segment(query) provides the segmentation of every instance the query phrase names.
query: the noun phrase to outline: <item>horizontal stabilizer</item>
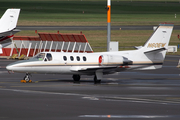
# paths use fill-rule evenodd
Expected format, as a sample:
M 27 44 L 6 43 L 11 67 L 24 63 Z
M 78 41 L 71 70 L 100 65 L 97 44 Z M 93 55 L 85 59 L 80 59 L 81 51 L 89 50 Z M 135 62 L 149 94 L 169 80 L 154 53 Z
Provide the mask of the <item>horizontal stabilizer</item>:
M 150 53 L 155 53 L 153 54 L 166 50 L 166 48 L 158 48 L 160 49 L 155 49 L 148 51 L 144 52 L 145 54 Z
M 14 28 L 16 29 L 10 30 L 12 31 L 7 31 L 0 33 L 0 37 L 5 36 L 11 36 L 18 32 L 22 31 L 21 30 Z

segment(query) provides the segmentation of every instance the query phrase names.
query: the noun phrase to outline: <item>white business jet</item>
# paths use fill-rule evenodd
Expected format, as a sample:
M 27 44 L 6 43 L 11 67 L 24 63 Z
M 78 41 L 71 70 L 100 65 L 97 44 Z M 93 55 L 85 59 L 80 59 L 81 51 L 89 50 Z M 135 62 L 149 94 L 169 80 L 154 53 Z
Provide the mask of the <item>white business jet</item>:
M 74 81 L 79 81 L 81 75 L 94 75 L 94 81 L 99 83 L 102 78 L 102 76 L 106 74 L 110 74 L 127 70 L 137 70 L 156 69 L 161 68 L 164 60 L 172 32 L 173 28 L 173 24 L 161 23 L 144 45 L 140 47 L 136 50 L 123 51 L 111 52 L 86 53 L 82 53 L 52 52 L 42 52 L 33 57 L 28 60 L 18 61 L 10 64 L 5 68 L 9 71 L 20 72 L 27 73 L 23 80 L 30 81 L 29 74 L 33 73 L 60 74 L 68 74 L 73 75 Z
M 12 39 L 14 34 L 20 31 L 21 30 L 16 29 L 16 27 L 20 11 L 20 9 L 7 9 L 5 13 L 3 15 L 0 20 L 0 55 L 2 52 L 2 48 L 7 46 L 11 44 L 12 43 Z

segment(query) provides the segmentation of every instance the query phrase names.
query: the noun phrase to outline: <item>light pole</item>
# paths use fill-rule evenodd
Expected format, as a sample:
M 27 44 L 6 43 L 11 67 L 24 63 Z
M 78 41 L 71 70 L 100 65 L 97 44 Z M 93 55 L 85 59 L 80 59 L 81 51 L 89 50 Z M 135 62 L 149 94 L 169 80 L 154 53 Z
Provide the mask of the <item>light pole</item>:
M 111 0 L 107 0 L 107 51 L 110 51 L 110 47 L 111 35 Z

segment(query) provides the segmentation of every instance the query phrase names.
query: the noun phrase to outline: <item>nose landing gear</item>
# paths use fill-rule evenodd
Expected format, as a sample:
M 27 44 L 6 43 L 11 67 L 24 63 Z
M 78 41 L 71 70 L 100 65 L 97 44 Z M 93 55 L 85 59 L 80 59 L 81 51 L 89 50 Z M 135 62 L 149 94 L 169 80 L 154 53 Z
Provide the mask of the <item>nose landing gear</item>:
M 20 81 L 23 83 L 32 83 L 32 79 L 31 81 L 29 75 L 31 74 L 27 73 L 26 74 L 23 80 Z

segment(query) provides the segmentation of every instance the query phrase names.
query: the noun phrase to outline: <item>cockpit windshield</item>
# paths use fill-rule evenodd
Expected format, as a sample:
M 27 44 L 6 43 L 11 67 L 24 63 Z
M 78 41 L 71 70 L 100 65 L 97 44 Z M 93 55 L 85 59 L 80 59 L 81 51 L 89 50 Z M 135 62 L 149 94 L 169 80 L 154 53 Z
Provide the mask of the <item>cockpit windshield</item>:
M 45 53 L 40 53 L 38 54 L 28 60 L 34 60 L 43 61 L 45 56 Z

